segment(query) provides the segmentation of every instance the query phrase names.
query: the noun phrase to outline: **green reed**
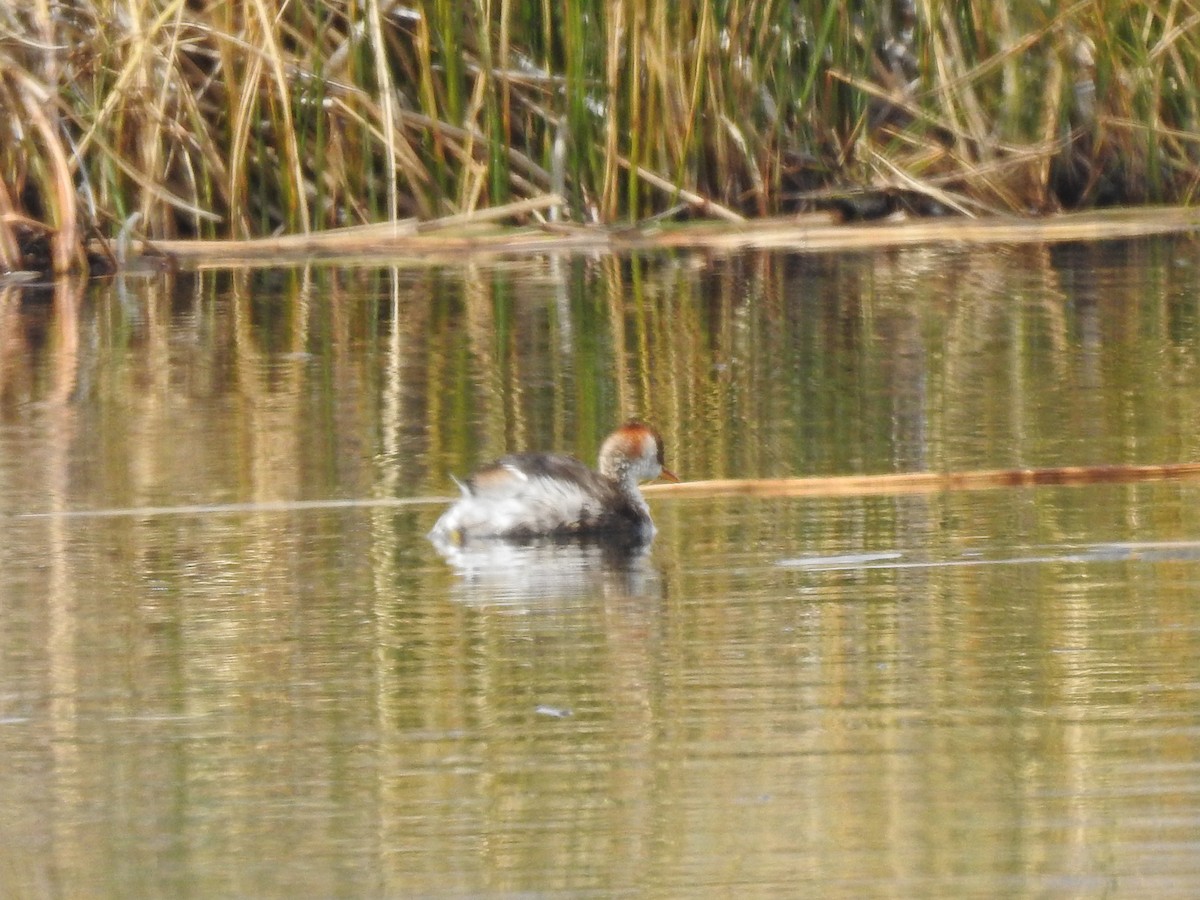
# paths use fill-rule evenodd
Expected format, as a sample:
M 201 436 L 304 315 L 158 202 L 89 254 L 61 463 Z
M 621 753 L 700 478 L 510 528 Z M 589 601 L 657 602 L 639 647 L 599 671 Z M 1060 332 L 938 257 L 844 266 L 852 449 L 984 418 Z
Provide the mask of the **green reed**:
M 1200 182 L 1197 81 L 1200 70 L 1200 12 L 1179 0 L 1132 5 L 1118 0 L 1083 0 L 1069 5 L 917 2 L 906 70 L 887 68 L 879 48 L 905 31 L 905 4 L 801 0 L 480 0 L 468 4 L 437 0 L 402 6 L 378 0 L 295 4 L 277 0 L 185 4 L 175 0 L 110 5 L 84 1 L 62 16 L 39 4 L 0 11 L 0 27 L 13 38 L 0 44 L 0 267 L 77 266 L 90 236 L 114 237 L 125 225 L 144 237 L 246 237 L 468 211 L 546 192 L 560 171 L 571 217 L 583 222 L 636 220 L 705 200 L 724 215 L 767 215 L 833 202 L 862 193 L 931 201 L 963 211 L 1048 209 L 1099 204 L 1190 201 Z

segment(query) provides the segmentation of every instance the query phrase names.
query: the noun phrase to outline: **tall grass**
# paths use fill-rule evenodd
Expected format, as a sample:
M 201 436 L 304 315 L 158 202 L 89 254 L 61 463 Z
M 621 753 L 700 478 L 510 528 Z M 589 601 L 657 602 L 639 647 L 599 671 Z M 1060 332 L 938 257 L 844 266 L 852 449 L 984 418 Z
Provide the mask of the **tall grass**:
M 427 0 L 408 7 L 389 0 L 126 0 L 4 6 L 0 21 L 0 267 L 79 267 L 88 237 L 117 235 L 125 225 L 149 237 L 242 237 L 463 212 L 545 192 L 561 180 L 575 221 L 615 222 L 683 209 L 735 218 L 842 201 L 863 193 L 959 211 L 1032 210 L 1102 203 L 1190 202 L 1199 182 L 1196 92 L 1200 74 L 1200 7 L 1184 0 L 1082 0 L 1073 4 L 892 2 L 835 4 L 813 0 Z

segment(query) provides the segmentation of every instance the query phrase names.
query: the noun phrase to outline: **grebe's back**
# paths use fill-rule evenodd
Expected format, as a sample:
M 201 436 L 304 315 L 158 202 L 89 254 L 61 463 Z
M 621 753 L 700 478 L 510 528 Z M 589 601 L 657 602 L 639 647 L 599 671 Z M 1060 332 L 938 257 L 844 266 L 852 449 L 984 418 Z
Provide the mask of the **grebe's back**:
M 526 538 L 545 535 L 591 535 L 609 532 L 654 534 L 648 507 L 638 488 L 638 481 L 659 477 L 678 480 L 665 466 L 662 439 L 657 431 L 641 422 L 631 420 L 608 437 L 601 448 L 598 471 L 594 471 L 575 458 L 559 454 L 523 453 L 508 455 L 477 471 L 465 482 L 459 482 L 463 496 L 442 515 L 429 535 L 436 542 L 461 543 L 472 538 Z

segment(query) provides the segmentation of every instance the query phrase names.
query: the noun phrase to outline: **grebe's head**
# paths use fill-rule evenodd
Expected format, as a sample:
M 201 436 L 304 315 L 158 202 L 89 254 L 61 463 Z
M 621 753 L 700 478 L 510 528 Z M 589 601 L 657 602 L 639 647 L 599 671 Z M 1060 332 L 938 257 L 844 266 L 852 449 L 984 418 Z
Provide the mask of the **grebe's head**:
M 665 467 L 663 439 L 658 431 L 651 426 L 638 420 L 629 420 L 605 439 L 599 454 L 599 469 L 601 473 L 622 483 L 631 482 L 634 486 L 640 481 L 661 477 L 669 481 L 678 482 L 678 477 Z

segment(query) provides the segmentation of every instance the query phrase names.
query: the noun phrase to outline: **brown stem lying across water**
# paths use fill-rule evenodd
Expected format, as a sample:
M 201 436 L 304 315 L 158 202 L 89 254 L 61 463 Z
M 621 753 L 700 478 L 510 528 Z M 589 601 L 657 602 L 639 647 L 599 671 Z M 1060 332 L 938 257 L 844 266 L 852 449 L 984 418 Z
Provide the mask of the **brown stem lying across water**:
M 926 472 L 844 476 L 763 479 L 729 479 L 646 485 L 642 488 L 645 493 L 663 498 L 696 496 L 707 497 L 742 496 L 780 497 L 897 495 L 1047 486 L 1076 486 L 1198 480 L 1200 476 L 1200 463 L 1158 465 L 1114 465 L 945 472 Z
M 1123 465 L 967 471 L 940 473 L 930 472 L 762 479 L 724 479 L 642 485 L 642 492 L 659 500 L 734 497 L 805 497 L 880 496 L 990 490 L 1009 488 L 1172 482 L 1200 480 L 1200 463 L 1156 465 Z M 82 510 L 66 513 L 25 512 L 16 518 L 44 518 L 60 516 L 83 518 L 136 517 L 241 512 L 290 512 L 313 509 L 433 506 L 452 502 L 456 497 L 445 496 L 265 502 L 171 506 L 148 506 Z

